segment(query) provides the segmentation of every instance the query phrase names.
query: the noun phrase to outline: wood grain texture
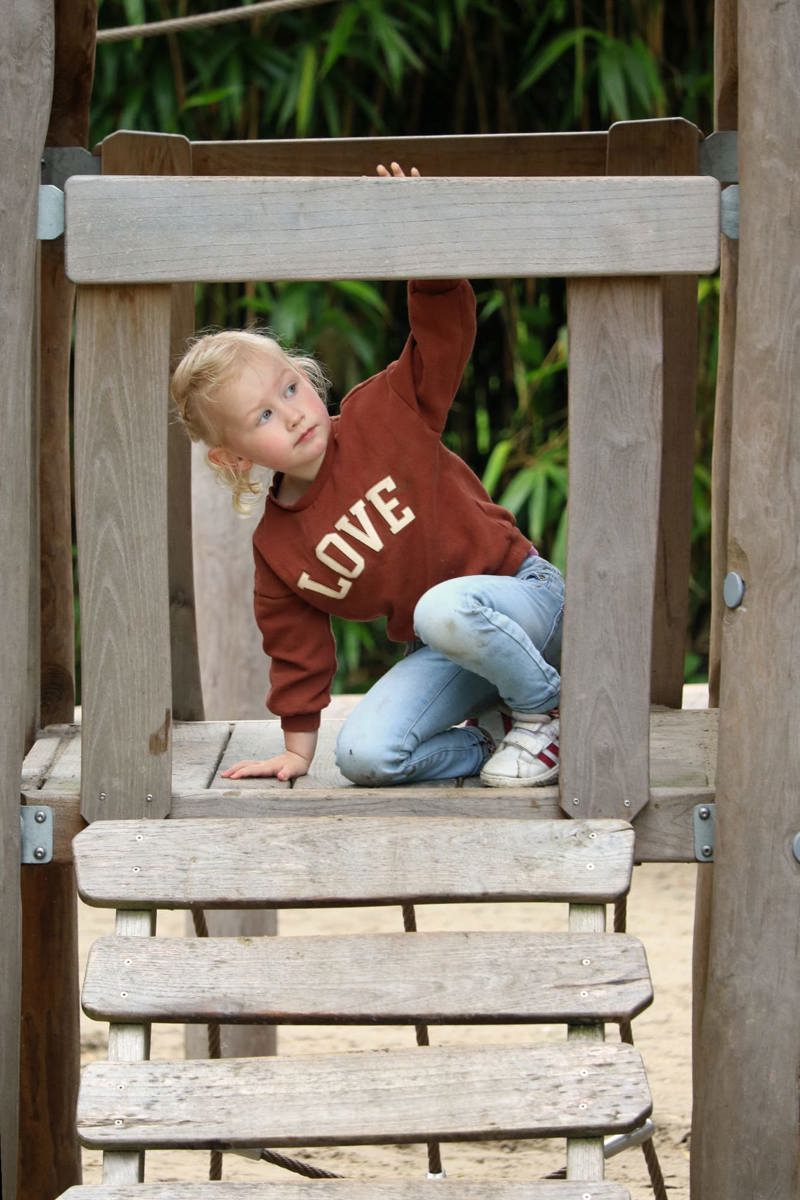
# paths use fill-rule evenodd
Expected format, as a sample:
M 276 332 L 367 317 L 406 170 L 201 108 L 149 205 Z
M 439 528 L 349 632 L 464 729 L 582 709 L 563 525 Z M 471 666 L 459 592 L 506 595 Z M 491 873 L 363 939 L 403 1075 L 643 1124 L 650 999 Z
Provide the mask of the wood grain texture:
M 719 255 L 719 184 L 709 177 L 647 180 L 598 178 L 559 179 L 302 179 L 176 179 L 76 177 L 67 183 L 67 271 L 78 283 L 155 282 L 279 279 L 548 276 L 640 275 L 714 271 Z
M 800 826 L 800 741 L 796 732 L 800 703 L 800 375 L 797 350 L 800 325 L 800 191 L 796 156 L 800 87 L 796 63 L 800 34 L 800 8 L 796 5 L 761 6 L 738 5 L 740 122 L 741 225 L 728 530 L 728 569 L 739 572 L 748 586 L 743 604 L 723 617 L 717 854 L 713 870 L 707 987 L 699 1035 L 692 1157 L 692 1190 L 708 1200 L 743 1200 L 756 1194 L 770 1200 L 797 1195 L 800 1188 L 800 1131 L 797 1123 L 800 1046 L 797 999 L 800 994 L 800 942 L 797 935 L 800 870 L 790 846 Z
M 533 1183 L 498 1182 L 490 1180 L 473 1183 L 452 1179 L 431 1181 L 417 1180 L 410 1182 L 365 1182 L 315 1180 L 313 1194 L 316 1200 L 630 1200 L 630 1192 L 616 1183 L 545 1181 Z M 267 1185 L 259 1183 L 155 1183 L 134 1187 L 89 1186 L 72 1188 L 64 1194 L 63 1200 L 308 1200 L 309 1190 L 306 1183 L 278 1182 Z
M 88 820 L 137 815 L 161 816 L 169 811 L 171 792 L 171 694 L 167 560 L 166 455 L 170 288 L 79 289 L 76 340 L 76 487 L 82 627 L 83 723 L 82 810 Z
M 406 1051 L 210 1061 L 90 1064 L 84 1071 L 78 1108 L 78 1132 L 83 1144 L 98 1147 L 226 1147 L 391 1143 L 603 1133 L 637 1128 L 652 1109 L 639 1054 L 628 1045 L 562 1044 L 534 1047 L 418 1048 Z
M 398 903 L 403 900 L 448 901 L 459 899 L 572 899 L 600 903 L 626 892 L 630 882 L 634 834 L 623 821 L 537 822 L 471 819 L 399 818 L 391 814 L 385 817 L 327 818 L 252 821 L 152 821 L 96 822 L 77 836 L 74 846 L 79 892 L 89 904 L 125 907 L 233 907 L 314 906 L 332 904 Z
M 576 1180 L 595 1179 L 601 1180 L 604 1175 L 604 1146 L 602 1138 L 575 1138 L 567 1141 L 567 1178 Z M 606 926 L 605 906 L 571 904 L 569 911 L 569 927 L 571 932 L 581 934 L 604 934 Z M 604 1042 L 604 1028 L 602 1024 L 584 1024 L 570 1025 L 568 1037 L 571 1044 L 597 1044 Z
M 649 708 L 651 643 L 661 452 L 662 372 L 661 285 L 659 279 L 572 281 L 568 286 L 569 362 L 570 481 L 566 603 L 562 671 L 560 796 L 563 809 L 572 815 L 635 815 L 647 802 L 649 791 Z
M 0 141 L 0 342 L 3 366 L 0 388 L 0 463 L 4 499 L 0 507 L 0 611 L 3 617 L 0 633 L 0 678 L 3 682 L 3 702 L 0 708 L 0 900 L 3 916 L 0 952 L 3 967 L 0 977 L 0 1157 L 3 1195 L 12 1200 L 16 1196 L 17 1174 L 19 1061 L 20 918 L 19 775 L 31 710 L 27 673 L 31 640 L 38 639 L 38 625 L 31 626 L 29 615 L 31 563 L 32 487 L 31 441 L 35 382 L 33 363 L 36 321 L 36 220 L 41 155 L 45 139 L 53 76 L 53 17 L 51 0 L 32 0 L 25 4 L 3 5 L 3 35 L 0 39 L 0 110 L 3 114 L 5 135 Z
M 651 702 L 681 708 L 688 620 L 695 426 L 695 394 L 697 383 L 697 279 L 691 275 L 662 279 L 663 347 L 663 426 L 651 674 Z M 697 174 L 700 133 L 696 126 L 679 117 L 660 120 L 615 123 L 609 131 L 607 167 L 609 175 L 688 175 Z
M 191 465 L 190 443 L 183 430 L 170 412 L 167 439 L 168 469 L 168 547 L 173 717 L 187 721 L 204 719 L 198 655 L 192 549 Z M 191 145 L 186 138 L 178 135 L 119 131 L 104 139 L 100 148 L 103 175 L 192 175 Z M 194 331 L 194 288 L 187 283 L 172 287 L 170 330 L 170 362 L 175 362 L 183 350 L 186 340 Z
M 402 933 L 355 937 L 211 938 L 207 939 L 161 938 L 139 945 L 137 939 L 100 938 L 92 946 L 81 998 L 85 1011 L 96 1020 L 206 1021 L 262 1021 L 283 1024 L 368 1023 L 399 1024 L 421 1020 L 430 1023 L 615 1021 L 643 1010 L 653 997 L 642 945 L 626 935 L 474 933 L 419 933 L 413 939 Z
M 311 176 L 374 175 L 377 164 L 398 161 L 406 167 L 416 166 L 424 177 L 497 176 L 601 175 L 604 171 L 607 134 L 603 132 L 556 134 L 514 134 L 363 138 L 288 139 L 239 142 L 194 142 L 192 148 L 196 174 L 214 176 Z

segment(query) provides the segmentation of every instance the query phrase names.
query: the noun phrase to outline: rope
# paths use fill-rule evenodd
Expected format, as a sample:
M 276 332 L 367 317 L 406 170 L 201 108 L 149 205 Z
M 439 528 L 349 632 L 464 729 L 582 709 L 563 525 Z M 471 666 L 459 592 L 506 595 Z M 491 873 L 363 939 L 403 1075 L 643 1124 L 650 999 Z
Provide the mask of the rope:
M 266 1149 L 260 1149 L 260 1159 L 271 1164 L 294 1172 L 308 1178 L 342 1178 L 335 1174 Z M 221 1059 L 221 1028 L 219 1022 L 209 1022 L 207 1026 L 209 1059 Z M 206 915 L 202 908 L 192 906 L 191 910 L 196 937 L 208 937 L 209 933 Z M 211 1150 L 210 1155 L 209 1180 L 222 1180 L 222 1160 L 223 1156 L 221 1151 Z
M 435 1141 L 427 1142 L 428 1168 L 429 1175 L 443 1176 L 443 1169 L 439 1143 Z M 410 903 L 403 903 L 402 908 L 404 928 L 407 933 L 417 933 L 416 915 L 414 905 Z M 417 1022 L 415 1029 L 417 1046 L 430 1046 L 428 1026 Z
M 191 29 L 199 29 L 251 18 L 255 16 L 309 7 L 331 2 L 331 0 L 259 0 L 254 4 L 189 17 L 169 19 L 132 26 L 101 30 L 97 32 L 96 43 L 117 42 L 129 40 L 139 37 L 151 37 Z

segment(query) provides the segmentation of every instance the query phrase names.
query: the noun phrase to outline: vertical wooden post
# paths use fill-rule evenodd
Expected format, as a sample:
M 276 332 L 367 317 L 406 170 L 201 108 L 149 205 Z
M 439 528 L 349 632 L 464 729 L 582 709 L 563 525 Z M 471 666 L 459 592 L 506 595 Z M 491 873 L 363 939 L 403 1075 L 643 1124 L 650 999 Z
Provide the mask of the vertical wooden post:
M 695 275 L 662 278 L 663 330 L 663 430 L 652 654 L 651 702 L 681 708 L 689 597 L 692 483 L 694 455 L 694 421 L 697 374 L 697 283 Z M 696 175 L 698 163 L 699 129 L 681 117 L 672 119 L 616 123 L 609 129 L 606 173 L 610 175 Z
M 41 429 L 39 447 L 41 549 L 41 712 L 43 725 L 71 722 L 74 716 L 75 680 L 70 450 L 69 441 L 69 374 L 75 287 L 64 275 L 64 241 L 63 237 L 42 243 L 41 284 Z M 55 76 L 47 144 L 51 147 L 86 147 L 88 139 L 89 105 L 93 78 L 96 23 L 96 0 L 55 0 Z
M 81 1180 L 81 1159 L 74 1119 L 80 1063 L 77 901 L 72 864 L 23 867 L 21 876 L 22 946 L 19 1179 L 23 1182 L 25 1200 L 50 1200 Z M 38 453 L 39 473 L 39 516 L 40 612 L 35 628 L 40 634 L 41 664 L 32 681 L 41 706 L 41 724 L 71 722 L 74 714 L 74 636 L 68 391 L 75 286 L 64 277 L 63 237 L 41 243 L 39 348 L 41 368 Z M 88 135 L 89 97 L 92 83 L 96 18 L 95 0 L 56 0 L 54 82 L 47 145 L 59 147 L 86 146 Z
M 78 288 L 75 380 L 76 488 L 82 628 L 83 721 L 82 770 L 82 811 L 87 820 L 167 815 L 171 801 L 171 689 L 166 505 L 167 411 L 171 295 L 169 285 Z
M 170 417 L 168 429 L 168 542 L 173 715 L 175 720 L 203 720 L 203 704 L 196 632 L 192 546 L 191 468 L 190 444 L 183 431 Z M 191 145 L 186 138 L 176 135 L 121 131 L 108 136 L 101 145 L 102 174 L 169 175 L 192 175 Z M 172 288 L 170 357 L 173 361 L 181 352 L 187 339 L 194 331 L 194 288 L 192 284 L 176 284 Z
M 706 999 L 698 1030 L 695 1111 L 692 1145 L 692 1192 L 700 1200 L 750 1200 L 754 1196 L 784 1200 L 800 1193 L 800 1131 L 798 1124 L 800 953 L 800 866 L 791 846 L 800 828 L 800 753 L 796 729 L 800 700 L 800 382 L 796 335 L 800 324 L 800 187 L 796 147 L 800 107 L 800 81 L 796 67 L 800 38 L 800 9 L 795 5 L 739 5 L 740 167 L 741 225 L 740 274 L 734 378 L 727 568 L 740 574 L 747 585 L 743 603 L 724 615 L 722 654 L 716 854 L 712 883 L 710 939 Z
M 0 941 L 0 1170 L 4 1200 L 14 1200 L 17 1190 L 20 984 L 20 856 L 19 783 L 28 705 L 27 668 L 29 642 L 29 562 L 30 548 L 31 420 L 34 394 L 33 351 L 35 320 L 36 223 L 41 154 L 45 140 L 52 85 L 53 31 L 52 0 L 32 0 L 24 5 L 3 3 L 1 10 L 3 35 L 0 41 L 0 109 L 5 117 L 0 145 L 0 262 L 0 343 L 3 365 L 0 383 L 0 472 L 4 498 L 0 508 L 0 678 L 3 682 L 3 702 L 0 708 L 0 906 L 3 916 Z
M 661 283 L 657 278 L 574 280 L 568 283 L 570 460 L 569 519 L 561 718 L 562 726 L 561 807 L 572 816 L 615 816 L 631 820 L 649 799 L 649 760 L 650 668 L 661 441 L 662 388 Z

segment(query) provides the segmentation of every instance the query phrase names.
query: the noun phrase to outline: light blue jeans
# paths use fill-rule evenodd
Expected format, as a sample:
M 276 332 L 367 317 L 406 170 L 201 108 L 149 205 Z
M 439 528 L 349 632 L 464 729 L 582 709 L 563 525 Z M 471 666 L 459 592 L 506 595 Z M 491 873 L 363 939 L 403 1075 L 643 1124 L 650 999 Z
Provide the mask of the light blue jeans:
M 477 775 L 492 749 L 485 735 L 474 726 L 458 727 L 461 722 L 502 702 L 516 712 L 543 713 L 558 705 L 560 692 L 559 670 L 564 583 L 560 572 L 542 557 L 529 556 L 514 576 L 485 575 L 456 578 L 434 586 L 420 598 L 414 613 L 414 627 L 421 645 L 390 669 L 372 688 L 342 726 L 335 753 L 340 771 L 351 781 L 364 787 Z

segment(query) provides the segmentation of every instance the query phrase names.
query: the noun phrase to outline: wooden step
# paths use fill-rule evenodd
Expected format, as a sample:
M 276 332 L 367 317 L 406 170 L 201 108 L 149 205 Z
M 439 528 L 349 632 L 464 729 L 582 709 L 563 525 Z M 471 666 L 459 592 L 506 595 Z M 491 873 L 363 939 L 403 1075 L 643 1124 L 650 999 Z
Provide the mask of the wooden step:
M 95 1019 L 131 1022 L 407 1023 L 554 1022 L 617 1021 L 634 1016 L 653 999 L 644 949 L 635 938 L 619 934 L 465 932 L 266 938 L 164 938 L 104 937 L 93 943 L 82 994 L 84 1010 Z
M 599 1182 L 544 1181 L 532 1183 L 482 1181 L 475 1183 L 444 1179 L 432 1181 L 420 1180 L 390 1183 L 371 1182 L 361 1183 L 344 1180 L 314 1180 L 312 1192 L 307 1183 L 162 1183 L 122 1186 L 95 1185 L 73 1187 L 63 1194 L 62 1200 L 311 1200 L 391 1200 L 630 1200 L 630 1193 L 618 1184 Z
M 86 828 L 74 841 L 78 889 L 89 905 L 128 907 L 293 907 L 471 900 L 569 900 L 588 903 L 607 903 L 629 889 L 635 836 L 629 824 L 618 820 L 533 822 L 512 819 L 391 817 L 275 818 L 257 820 L 99 821 Z
M 650 1094 L 638 1051 L 627 1044 L 578 1041 L 551 1045 L 436 1048 L 260 1059 L 93 1063 L 84 1070 L 78 1102 L 78 1131 L 83 1144 L 104 1149 L 215 1148 L 421 1142 L 552 1136 L 590 1136 L 629 1131 L 641 1125 L 651 1111 Z

